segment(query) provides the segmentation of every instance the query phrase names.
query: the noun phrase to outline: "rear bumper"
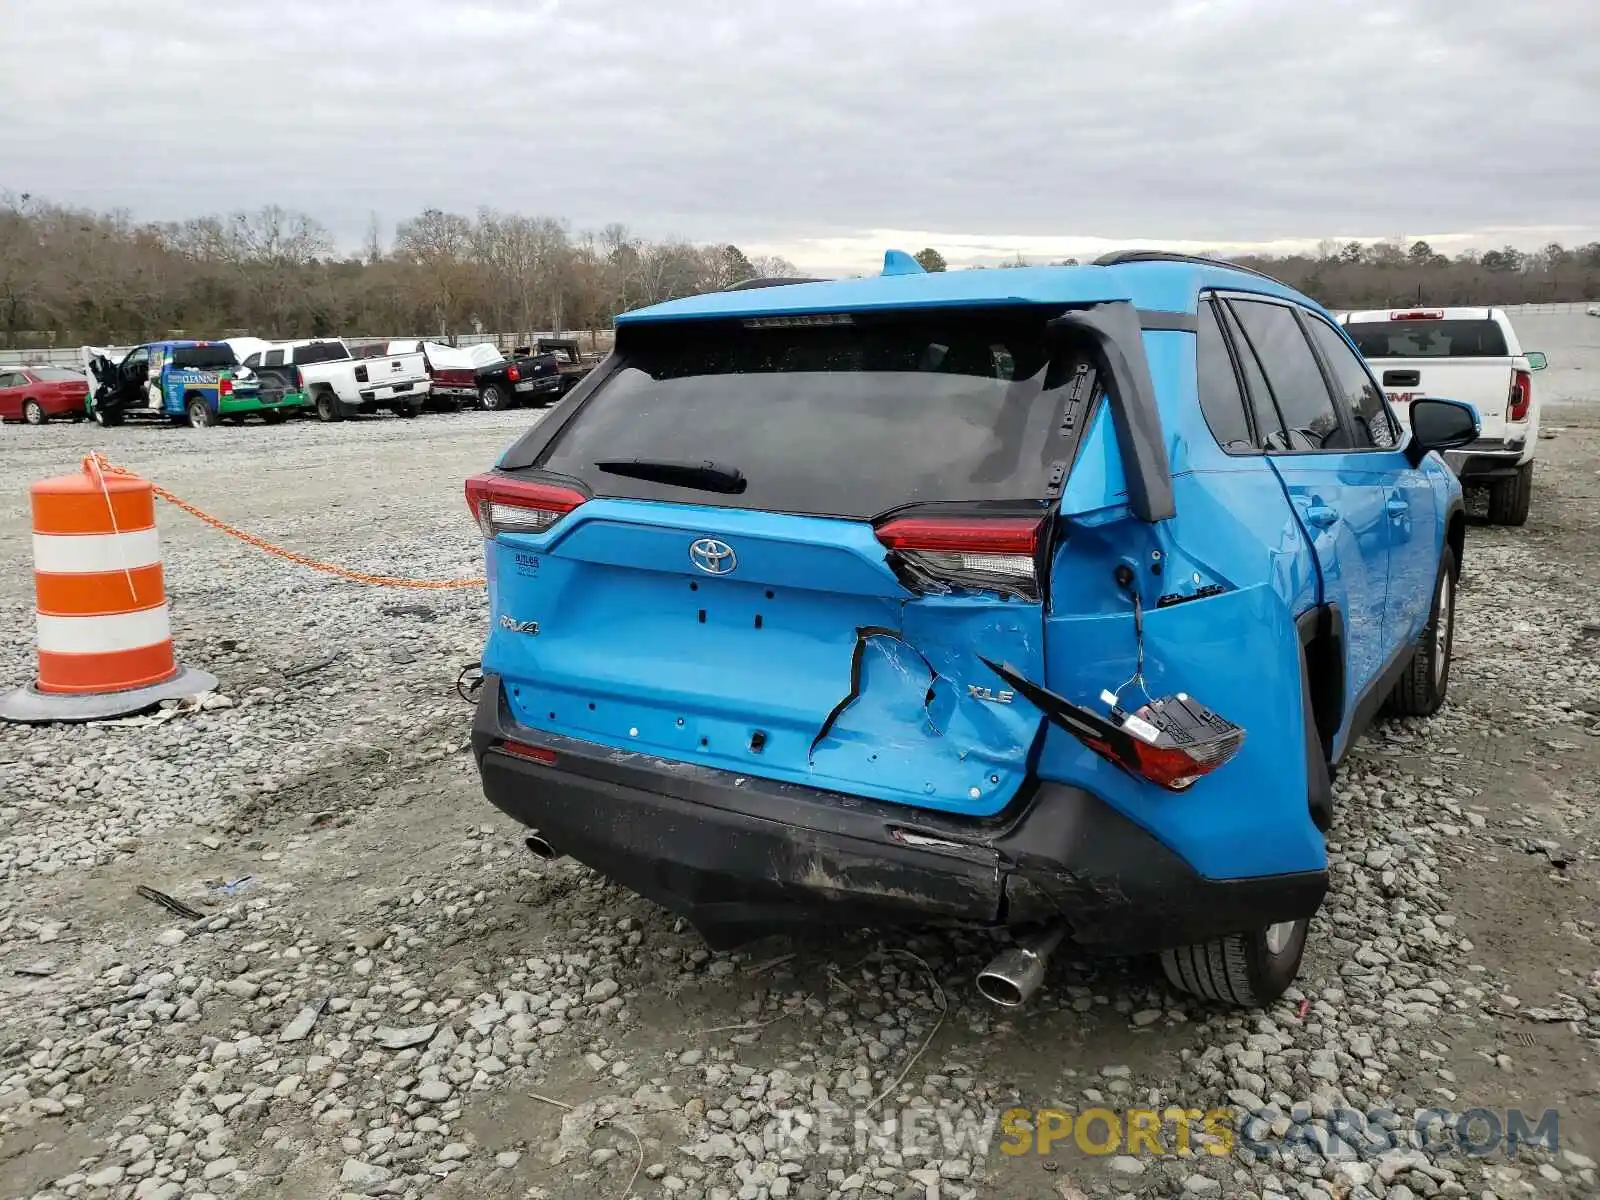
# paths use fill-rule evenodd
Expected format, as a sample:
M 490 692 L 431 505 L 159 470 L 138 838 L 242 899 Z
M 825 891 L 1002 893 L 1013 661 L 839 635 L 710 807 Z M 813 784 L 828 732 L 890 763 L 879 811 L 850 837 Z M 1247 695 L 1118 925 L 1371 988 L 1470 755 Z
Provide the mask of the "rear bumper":
M 1446 463 L 1463 483 L 1487 483 L 1514 475 L 1521 464 L 1531 458 L 1526 440 L 1506 440 L 1498 438 L 1486 439 L 1475 441 L 1462 449 L 1445 452 Z
M 768 931 L 820 923 L 867 925 L 931 922 L 1015 927 L 1063 918 L 1080 945 L 1114 953 L 1150 952 L 1311 915 L 1322 902 L 1328 881 L 1324 871 L 1226 881 L 1203 878 L 1162 843 L 1085 789 L 1043 782 L 996 819 L 968 820 L 636 754 L 523 728 L 509 716 L 498 677 L 486 674 L 473 728 L 473 747 L 488 800 L 568 855 L 692 922 L 712 943 L 735 943 Z M 554 754 L 555 766 L 508 753 L 499 746 L 508 739 Z

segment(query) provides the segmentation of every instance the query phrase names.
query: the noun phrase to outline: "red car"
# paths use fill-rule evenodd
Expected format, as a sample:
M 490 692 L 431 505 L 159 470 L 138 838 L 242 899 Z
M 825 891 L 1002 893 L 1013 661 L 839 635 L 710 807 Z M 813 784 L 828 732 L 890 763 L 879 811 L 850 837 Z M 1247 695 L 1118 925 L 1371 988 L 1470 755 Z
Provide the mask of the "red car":
M 0 368 L 0 420 L 20 420 L 33 425 L 43 424 L 52 417 L 62 416 L 83 417 L 89 388 L 85 376 L 78 372 L 60 367 L 41 366 L 20 368 Z

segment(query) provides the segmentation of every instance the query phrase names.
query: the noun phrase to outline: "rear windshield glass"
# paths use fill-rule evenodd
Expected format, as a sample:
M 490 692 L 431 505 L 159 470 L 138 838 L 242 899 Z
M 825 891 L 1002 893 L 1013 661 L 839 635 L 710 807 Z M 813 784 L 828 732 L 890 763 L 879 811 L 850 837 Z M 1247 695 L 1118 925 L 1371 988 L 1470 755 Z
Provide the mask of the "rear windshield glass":
M 316 342 L 294 348 L 293 354 L 295 363 L 302 365 L 345 360 L 351 357 L 343 344 L 336 342 Z
M 1345 327 L 1365 358 L 1371 359 L 1392 358 L 1421 358 L 1504 357 L 1509 353 L 1501 328 L 1493 320 L 1475 320 L 1425 320 L 1352 323 Z
M 178 347 L 172 350 L 171 364 L 176 368 L 204 370 L 215 370 L 227 368 L 238 365 L 232 347 L 225 345 L 210 346 Z
M 40 382 L 84 382 L 85 378 L 82 373 L 64 368 L 45 367 L 41 368 L 28 368 Z
M 789 328 L 747 328 L 739 321 L 626 326 L 618 338 L 620 364 L 546 450 L 541 467 L 584 480 L 597 494 L 820 515 L 871 516 L 912 502 L 1038 499 L 1046 495 L 1052 464 L 1070 460 L 1072 433 L 1060 429 L 1072 363 L 1047 364 L 1046 323 L 1055 311 L 1025 309 L 945 310 L 937 314 L 856 317 L 851 324 Z M 739 471 L 748 483 L 741 494 L 701 490 L 597 470 L 596 463 L 634 460 L 694 464 L 709 462 Z

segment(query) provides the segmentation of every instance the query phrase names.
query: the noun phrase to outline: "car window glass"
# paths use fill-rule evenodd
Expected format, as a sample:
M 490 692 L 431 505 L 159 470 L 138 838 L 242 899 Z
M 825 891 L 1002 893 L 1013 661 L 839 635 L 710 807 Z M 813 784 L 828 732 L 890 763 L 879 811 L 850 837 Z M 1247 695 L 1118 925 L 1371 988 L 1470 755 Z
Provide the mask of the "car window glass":
M 1290 443 L 1274 404 L 1261 367 L 1252 349 L 1226 306 L 1219 303 L 1214 306 L 1215 313 L 1233 346 L 1240 373 L 1245 385 L 1245 394 L 1253 418 L 1258 446 L 1264 449 L 1282 451 L 1290 448 Z
M 1373 381 L 1361 359 L 1329 324 L 1317 318 L 1310 318 L 1310 328 L 1334 378 L 1337 397 L 1348 406 L 1357 444 L 1390 449 L 1398 443 L 1398 435 L 1387 410 L 1382 392 Z
M 1245 404 L 1231 358 L 1212 305 L 1200 304 L 1197 337 L 1197 388 L 1203 415 L 1217 443 L 1228 453 L 1250 453 L 1257 449 L 1246 418 Z
M 1251 301 L 1232 301 L 1232 307 L 1266 377 L 1266 381 L 1288 431 L 1289 448 L 1296 451 L 1348 449 L 1348 437 L 1334 407 L 1323 375 L 1292 309 L 1282 305 Z
M 262 356 L 259 351 L 248 356 L 244 361 L 243 365 L 253 369 L 262 365 Z
M 266 352 L 263 365 L 270 367 L 283 365 L 285 352 L 282 350 L 274 350 Z
M 0 373 L 0 388 L 14 387 L 22 385 L 23 377 L 16 373 Z

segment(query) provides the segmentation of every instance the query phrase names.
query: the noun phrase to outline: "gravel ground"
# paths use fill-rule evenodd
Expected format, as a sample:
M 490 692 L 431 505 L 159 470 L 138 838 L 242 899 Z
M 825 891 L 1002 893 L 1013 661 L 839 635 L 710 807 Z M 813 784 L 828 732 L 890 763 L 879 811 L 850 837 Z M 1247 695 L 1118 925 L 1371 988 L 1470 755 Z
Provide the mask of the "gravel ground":
M 1047 988 L 1020 1013 L 988 1008 L 971 981 L 997 944 L 985 935 L 844 933 L 712 955 L 677 921 L 572 863 L 534 860 L 478 791 L 453 680 L 482 645 L 482 591 L 405 592 L 349 583 L 266 557 L 167 508 L 161 514 L 174 626 L 182 659 L 220 676 L 220 699 L 142 723 L 51 729 L 0 727 L 0 1196 L 9 1197 L 683 1197 L 687 1198 L 1220 1196 L 1333 1198 L 1579 1196 L 1600 1192 L 1600 880 L 1600 619 L 1594 599 L 1600 580 L 1600 413 L 1549 408 L 1530 525 L 1469 531 L 1450 705 L 1434 719 L 1378 725 L 1339 776 L 1331 900 L 1317 921 L 1300 988 L 1261 1014 L 1216 1013 L 1170 991 L 1146 963 L 1056 962 Z M 481 560 L 459 488 L 533 417 L 511 413 L 195 431 L 74 427 L 0 430 L 0 472 L 12 483 L 65 471 L 93 447 L 228 520 L 301 552 L 372 572 L 443 578 L 476 575 Z M 1006 1129 L 982 1124 L 1010 1107 L 1272 1111 L 1230 1148 L 1196 1122 L 1183 1155 L 1170 1117 L 1158 1153 L 1090 1131 L 1091 1155 L 1069 1135 L 1045 1153 L 1005 1154 Z M 1411 1137 L 1417 1109 L 1558 1111 L 1560 1149 L 1473 1154 Z M 14 490 L 0 509 L 0 684 L 30 678 L 33 654 L 27 513 Z M 202 915 L 190 921 L 136 895 L 141 884 L 179 898 Z M 1358 1140 L 1340 1114 L 1385 1111 Z

